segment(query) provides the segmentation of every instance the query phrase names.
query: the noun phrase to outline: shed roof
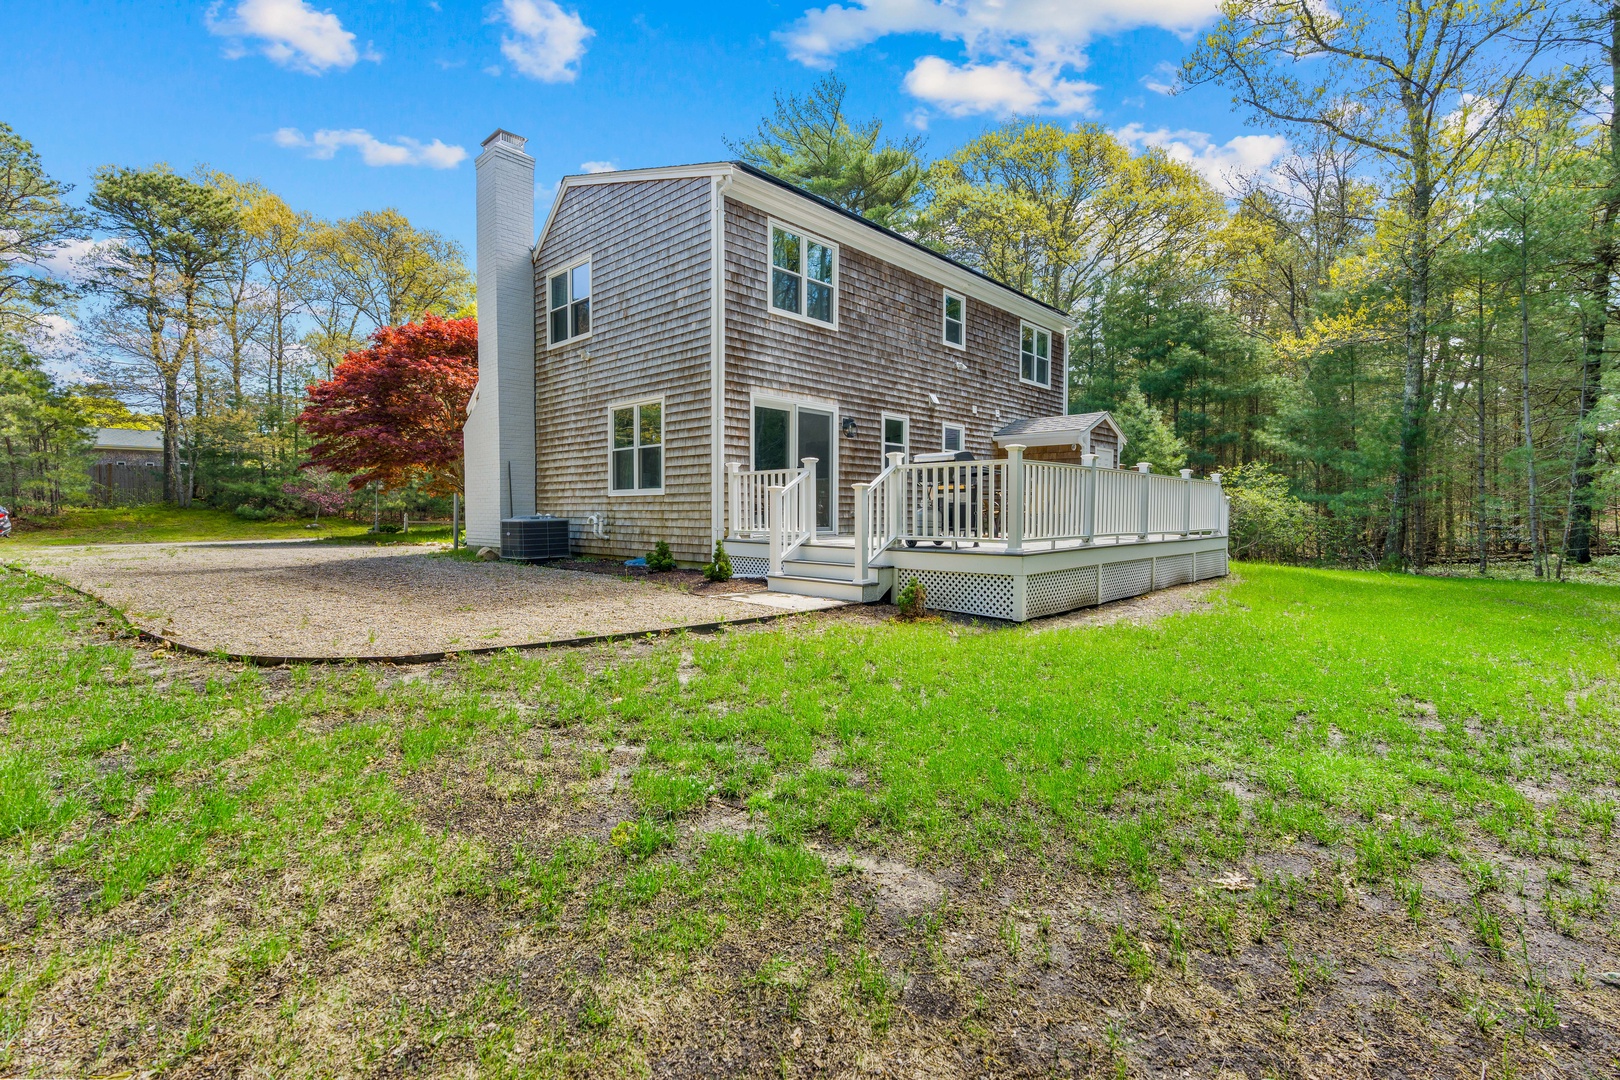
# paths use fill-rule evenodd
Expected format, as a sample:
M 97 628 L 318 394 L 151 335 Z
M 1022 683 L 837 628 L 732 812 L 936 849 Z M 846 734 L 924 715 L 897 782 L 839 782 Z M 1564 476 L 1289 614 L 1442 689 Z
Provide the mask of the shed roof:
M 1080 441 L 1082 437 L 1100 425 L 1106 424 L 1116 435 L 1121 449 L 1126 444 L 1126 436 L 1106 410 L 1085 413 L 1020 419 L 1013 421 L 996 430 L 992 437 L 998 443 L 1005 444 L 1015 441 L 1030 445 L 1059 445 Z
M 163 447 L 163 433 L 159 430 L 108 428 L 98 428 L 93 447 L 98 450 L 124 450 L 161 451 Z

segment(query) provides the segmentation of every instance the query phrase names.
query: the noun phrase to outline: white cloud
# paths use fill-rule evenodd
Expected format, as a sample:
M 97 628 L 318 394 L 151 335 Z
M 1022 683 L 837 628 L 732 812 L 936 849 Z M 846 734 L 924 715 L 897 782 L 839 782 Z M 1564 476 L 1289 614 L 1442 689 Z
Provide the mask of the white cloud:
M 50 256 L 40 261 L 39 266 L 52 276 L 69 281 L 79 281 L 84 279 L 86 273 L 82 262 L 108 242 L 85 239 L 76 239 L 67 241 L 56 248 Z
M 1177 66 L 1168 62 L 1159 62 L 1149 75 L 1143 77 L 1140 81 L 1145 88 L 1155 93 L 1168 96 L 1174 93 L 1178 86 L 1180 70 Z
M 1137 123 L 1131 123 L 1114 132 L 1115 136 L 1130 147 L 1152 146 L 1161 149 L 1170 159 L 1187 165 L 1196 170 L 1218 189 L 1230 193 L 1236 190 L 1238 178 L 1268 171 L 1287 150 L 1289 142 L 1281 135 L 1247 135 L 1235 137 L 1218 145 L 1208 133 L 1190 130 L 1148 129 Z
M 255 41 L 260 52 L 279 65 L 317 75 L 334 68 L 346 70 L 362 58 L 376 60 L 378 56 L 368 48 L 363 55 L 355 46 L 355 34 L 345 29 L 336 14 L 316 10 L 305 0 L 239 0 L 229 17 L 220 18 L 222 3 L 217 0 L 207 11 L 207 22 L 210 32 L 233 40 L 226 54 L 234 58 L 248 54 L 243 40 Z
M 904 79 L 904 88 L 913 96 L 956 118 L 985 113 L 1005 118 L 1016 113 L 1044 113 L 1067 114 L 1091 112 L 1096 85 L 1062 77 L 1062 65 L 1051 64 L 1029 68 L 1008 60 L 956 65 L 936 56 L 919 57 Z
M 555 0 L 502 0 L 502 9 L 496 20 L 505 23 L 512 32 L 502 36 L 501 52 L 521 74 L 545 82 L 572 82 L 578 74 L 578 64 L 585 52 L 587 43 L 596 31 L 586 25 L 576 12 L 565 11 Z
M 390 143 L 380 140 L 364 129 L 320 130 L 307 137 L 298 128 L 280 128 L 272 137 L 276 145 L 291 149 L 306 149 L 310 157 L 322 160 L 332 159 L 341 148 L 350 147 L 358 150 L 364 163 L 370 166 L 424 166 L 437 169 L 453 169 L 468 156 L 466 150 L 459 145 L 448 145 L 437 139 L 428 144 L 406 137 L 399 137 Z
M 614 172 L 617 168 L 612 162 L 606 161 L 588 161 L 581 163 L 580 168 L 583 173 L 592 174 Z
M 1071 76 L 1085 67 L 1084 47 L 1096 36 L 1141 27 L 1157 27 L 1188 34 L 1218 14 L 1219 0 L 853 0 L 808 10 L 797 21 L 775 35 L 793 59 L 812 67 L 829 68 L 839 55 L 892 35 L 920 34 L 960 43 L 966 56 L 963 64 L 925 55 L 906 77 L 907 90 L 953 115 L 1018 111 L 1089 112 L 1094 87 Z

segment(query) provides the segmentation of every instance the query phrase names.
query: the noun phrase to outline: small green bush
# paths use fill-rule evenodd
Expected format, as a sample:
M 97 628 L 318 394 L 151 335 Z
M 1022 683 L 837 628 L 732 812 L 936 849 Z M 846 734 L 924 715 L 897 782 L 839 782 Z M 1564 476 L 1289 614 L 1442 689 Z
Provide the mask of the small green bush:
M 267 509 L 259 508 L 246 503 L 236 506 L 234 512 L 237 517 L 244 520 L 259 521 L 268 520 L 273 516 L 273 512 Z
M 704 566 L 703 571 L 705 578 L 712 582 L 723 582 L 731 579 L 733 575 L 733 569 L 722 542 L 716 540 L 712 561 Z
M 676 569 L 676 563 L 669 545 L 666 541 L 657 541 L 654 550 L 645 555 L 648 572 L 660 572 Z
M 1316 518 L 1308 504 L 1291 494 L 1287 478 L 1263 463 L 1246 463 L 1223 473 L 1222 490 L 1231 499 L 1230 544 L 1234 558 L 1289 562 L 1307 560 L 1314 554 Z
M 375 532 L 379 534 L 399 534 L 402 530 L 400 525 L 388 523 L 382 523 L 376 527 Z
M 912 578 L 900 589 L 896 596 L 896 601 L 901 618 L 907 620 L 916 620 L 926 617 L 926 590 L 919 578 Z

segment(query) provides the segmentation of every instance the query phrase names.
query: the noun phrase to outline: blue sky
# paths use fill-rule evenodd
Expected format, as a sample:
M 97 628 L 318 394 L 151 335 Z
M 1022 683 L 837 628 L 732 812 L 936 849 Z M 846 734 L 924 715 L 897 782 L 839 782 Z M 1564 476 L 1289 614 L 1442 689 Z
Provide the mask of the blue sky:
M 0 81 L 0 118 L 34 143 L 51 173 L 83 190 L 97 165 L 167 163 L 184 172 L 200 162 L 264 183 L 298 207 L 330 218 L 389 205 L 471 247 L 473 162 L 480 140 L 498 125 L 528 136 L 542 189 L 583 168 L 652 166 L 728 157 L 723 138 L 749 135 L 777 90 L 804 91 L 827 69 L 848 82 L 853 115 L 879 115 L 896 135 L 922 130 L 937 157 L 1011 114 L 1101 123 L 1139 143 L 1156 142 L 1218 177 L 1236 167 L 1264 167 L 1285 147 L 1272 133 L 1245 127 L 1220 90 L 1200 89 L 1172 98 L 1160 92 L 1197 30 L 1213 21 L 1215 0 L 860 0 L 689 5 L 579 0 L 196 0 L 192 2 L 33 0 L 0 10 L 0 38 L 10 42 L 7 77 Z

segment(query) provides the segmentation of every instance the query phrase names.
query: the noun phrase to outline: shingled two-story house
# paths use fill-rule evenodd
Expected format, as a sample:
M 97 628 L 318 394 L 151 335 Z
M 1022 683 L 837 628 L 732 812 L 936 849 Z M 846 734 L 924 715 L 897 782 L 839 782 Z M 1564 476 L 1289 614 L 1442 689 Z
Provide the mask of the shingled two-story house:
M 726 537 L 742 572 L 772 572 L 774 586 L 795 587 L 781 562 L 807 545 L 849 549 L 876 509 L 901 530 L 879 541 L 889 548 L 973 529 L 981 549 L 1005 517 L 1003 489 L 1026 457 L 1075 469 L 1116 466 L 1124 440 L 1108 415 L 1066 416 L 1065 314 L 910 240 L 742 163 L 724 162 L 565 177 L 537 240 L 533 229 L 534 162 L 520 137 L 497 130 L 476 162 L 480 379 L 466 423 L 468 540 L 498 546 L 502 519 L 539 513 L 569 519 L 576 552 L 611 557 L 635 556 L 662 539 L 688 564 L 707 560 L 716 539 Z M 894 472 L 897 466 L 945 453 L 985 463 L 923 481 Z M 865 598 L 892 583 L 893 575 L 869 576 L 882 548 L 856 569 L 852 550 L 842 575 Z M 913 502 L 908 523 L 873 501 L 872 484 Z M 946 489 L 978 503 L 946 512 L 939 498 Z

